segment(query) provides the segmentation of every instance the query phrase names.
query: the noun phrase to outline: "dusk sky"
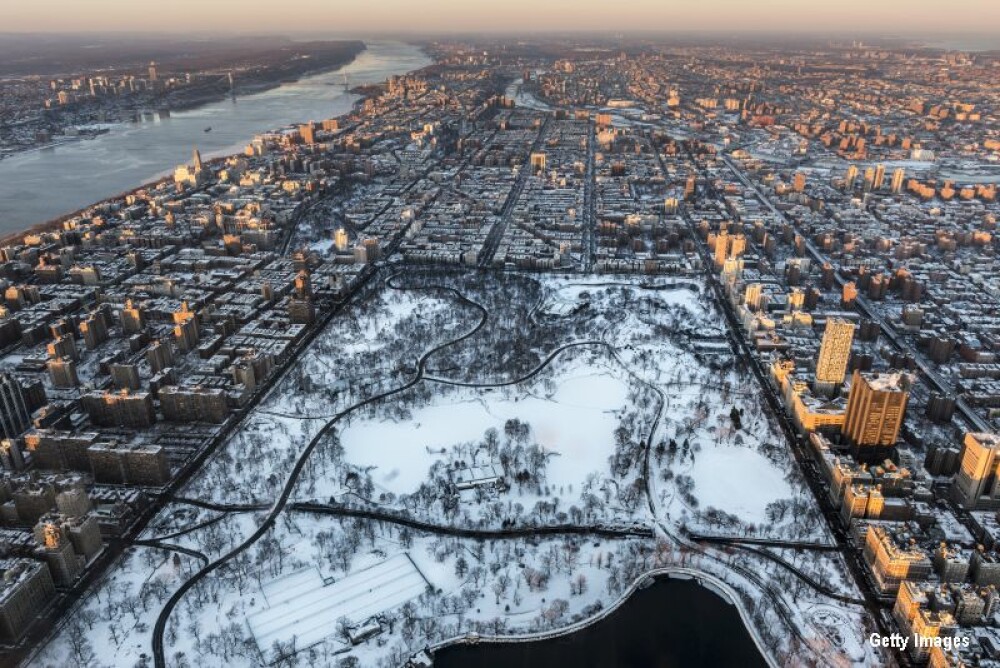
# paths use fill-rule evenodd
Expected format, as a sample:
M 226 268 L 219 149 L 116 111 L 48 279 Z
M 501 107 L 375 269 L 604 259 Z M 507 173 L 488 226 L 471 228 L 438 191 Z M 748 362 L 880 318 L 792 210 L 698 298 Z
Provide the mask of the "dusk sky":
M 937 0 L 816 0 L 628 0 L 621 2 L 602 0 L 505 0 L 499 3 L 476 0 L 364 0 L 346 3 L 340 0 L 297 0 L 288 4 L 264 0 L 174 0 L 162 3 L 136 3 L 129 0 L 52 0 L 42 3 L 19 0 L 4 0 L 0 32 L 91 31 L 115 30 L 158 31 L 329 31 L 338 33 L 379 31 L 446 32 L 458 31 L 585 30 L 712 30 L 889 32 L 893 33 L 984 32 L 986 26 L 1000 25 L 1000 2 L 996 0 L 962 0 L 954 4 Z

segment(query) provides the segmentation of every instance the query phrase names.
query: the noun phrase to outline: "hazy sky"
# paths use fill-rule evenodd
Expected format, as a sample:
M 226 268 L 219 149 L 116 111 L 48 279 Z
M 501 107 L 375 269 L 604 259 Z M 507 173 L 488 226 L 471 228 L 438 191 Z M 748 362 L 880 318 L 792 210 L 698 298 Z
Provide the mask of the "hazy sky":
M 545 30 L 699 30 L 832 31 L 913 33 L 954 32 L 986 32 L 1000 24 L 1000 0 L 728 0 L 292 0 L 285 2 L 271 0 L 0 0 L 0 32 L 136 30 L 149 31 L 207 30 L 308 32 L 327 31 L 338 33 L 384 31 L 427 32 Z

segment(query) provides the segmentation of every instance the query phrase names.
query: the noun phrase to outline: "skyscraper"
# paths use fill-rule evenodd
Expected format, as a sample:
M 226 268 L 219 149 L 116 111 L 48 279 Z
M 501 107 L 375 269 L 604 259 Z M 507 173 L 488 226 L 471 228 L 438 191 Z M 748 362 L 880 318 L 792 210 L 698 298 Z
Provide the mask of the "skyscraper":
M 873 183 L 873 190 L 880 190 L 884 184 L 885 172 L 885 165 L 880 163 L 876 166 Z
M 546 154 L 543 152 L 535 152 L 530 155 L 530 162 L 532 173 L 538 174 L 546 169 Z
M 299 126 L 299 133 L 302 139 L 305 144 L 311 144 L 315 143 L 315 123 L 311 121 Z
M 829 318 L 826 323 L 816 367 L 816 379 L 818 383 L 838 386 L 843 383 L 849 361 L 854 333 L 854 326 L 852 322 L 841 318 Z
M 335 231 L 334 238 L 334 245 L 338 251 L 343 252 L 347 250 L 349 246 L 349 236 L 347 231 L 342 226 Z
M 737 258 L 744 253 L 746 246 L 746 237 L 742 234 L 731 235 L 724 231 L 719 233 L 716 239 L 714 252 L 716 265 L 720 267 L 730 258 Z
M 853 446 L 858 457 L 868 459 L 881 459 L 887 455 L 896 441 L 901 428 L 908 399 L 908 377 L 900 372 L 883 373 L 864 373 L 854 370 L 842 433 Z
M 30 412 L 25 401 L 23 390 L 17 379 L 6 373 L 0 373 L 0 427 L 3 433 L 3 438 L 14 439 L 24 432 L 30 424 Z
M 845 178 L 845 188 L 848 190 L 853 190 L 855 184 L 857 179 L 858 173 L 858 169 L 856 165 L 852 164 L 848 168 Z
M 763 293 L 763 285 L 760 283 L 752 283 L 746 286 L 744 297 L 744 303 L 750 308 L 757 311 L 760 307 Z
M 902 191 L 905 178 L 905 169 L 901 167 L 896 169 L 893 173 L 891 184 L 891 189 L 892 193 L 899 193 Z
M 864 176 L 864 188 L 865 192 L 870 192 L 874 187 L 875 175 L 875 171 L 873 167 L 869 167 L 865 169 Z
M 997 475 L 1000 464 L 1000 437 L 992 433 L 970 433 L 965 434 L 960 468 L 953 481 L 951 493 L 953 499 L 967 509 L 983 509 L 1000 507 L 1000 489 Z
M 142 307 L 134 306 L 133 302 L 129 299 L 120 313 L 121 322 L 123 329 L 126 334 L 133 334 L 138 333 L 144 330 L 146 325 L 145 316 Z

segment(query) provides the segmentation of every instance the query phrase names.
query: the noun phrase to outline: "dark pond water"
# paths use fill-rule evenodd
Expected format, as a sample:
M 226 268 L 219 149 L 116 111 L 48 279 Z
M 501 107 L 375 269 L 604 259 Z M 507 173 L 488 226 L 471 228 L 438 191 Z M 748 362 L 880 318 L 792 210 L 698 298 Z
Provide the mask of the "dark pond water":
M 627 668 L 766 668 L 766 664 L 744 625 L 736 608 L 718 595 L 692 581 L 660 578 L 651 586 L 638 591 L 621 607 L 605 619 L 581 631 L 556 639 L 506 645 L 488 644 L 447 648 L 435 655 L 435 668 L 554 668 L 558 667 Z

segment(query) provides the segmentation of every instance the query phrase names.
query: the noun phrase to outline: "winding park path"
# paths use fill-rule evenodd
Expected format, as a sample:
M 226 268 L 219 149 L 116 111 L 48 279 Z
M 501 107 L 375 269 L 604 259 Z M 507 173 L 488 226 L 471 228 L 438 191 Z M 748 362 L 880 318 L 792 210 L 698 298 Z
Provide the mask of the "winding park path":
M 268 510 L 267 514 L 252 534 L 225 554 L 207 563 L 177 589 L 166 602 L 158 615 L 153 630 L 152 647 L 155 666 L 166 668 L 163 638 L 170 615 L 183 597 L 206 577 L 252 546 L 273 527 L 279 516 L 285 509 L 301 473 L 313 451 L 330 433 L 336 425 L 355 411 L 408 390 L 422 381 L 469 387 L 499 387 L 519 384 L 532 379 L 550 365 L 559 355 L 567 350 L 587 346 L 603 347 L 614 355 L 615 349 L 605 341 L 591 340 L 567 343 L 554 350 L 531 371 L 515 379 L 491 383 L 466 383 L 426 375 L 426 366 L 431 357 L 447 348 L 458 344 L 477 334 L 487 323 L 489 315 L 486 309 L 454 288 L 442 285 L 412 286 L 399 286 L 394 275 L 385 282 L 391 289 L 436 291 L 450 294 L 460 303 L 479 313 L 479 321 L 462 335 L 433 347 L 420 356 L 414 377 L 402 385 L 362 400 L 333 415 L 307 444 L 295 462 L 277 498 L 270 504 L 221 504 L 180 497 L 178 502 L 219 511 L 241 511 Z M 350 510 L 344 507 L 331 508 L 318 505 L 293 504 L 292 509 L 347 516 L 361 516 L 411 525 L 420 530 L 461 536 L 466 531 L 471 538 L 510 537 L 536 535 L 590 535 L 610 537 L 652 537 L 652 530 L 641 527 L 578 527 L 562 526 L 510 528 L 492 532 L 459 528 L 451 528 L 408 520 L 404 523 L 395 515 L 376 516 L 374 511 Z M 151 541 L 151 546 L 170 549 L 170 547 Z M 662 401 L 657 417 L 662 411 Z
M 437 352 L 467 339 L 479 332 L 487 322 L 488 313 L 481 305 L 467 298 L 456 289 L 445 286 L 429 286 L 421 289 L 442 291 L 452 294 L 459 302 L 476 310 L 480 316 L 478 323 L 463 335 L 434 347 L 424 353 L 417 362 L 417 372 L 411 380 L 396 388 L 385 391 L 358 402 L 336 414 L 328 420 L 302 451 L 289 474 L 278 497 L 273 502 L 265 518 L 251 535 L 227 553 L 208 563 L 187 580 L 171 595 L 158 615 L 153 629 L 152 648 L 155 665 L 159 668 L 166 668 L 163 643 L 163 638 L 167 622 L 174 609 L 187 592 L 209 575 L 249 548 L 271 529 L 287 503 L 310 456 L 319 443 L 323 441 L 340 421 L 358 409 L 406 391 L 423 380 L 427 361 Z M 395 276 L 386 281 L 392 288 Z
M 240 543 L 214 560 L 199 552 L 161 541 L 181 535 L 198 527 L 140 541 L 135 544 L 185 553 L 200 559 L 204 564 L 170 596 L 157 616 L 152 633 L 152 652 L 156 668 L 166 668 L 164 636 L 171 614 L 186 594 L 211 574 L 251 547 L 273 527 L 281 514 L 286 511 L 344 517 L 353 517 L 395 524 L 425 532 L 481 540 L 525 537 L 539 535 L 585 535 L 609 538 L 656 538 L 654 527 L 641 525 L 554 525 L 506 527 L 494 529 L 439 525 L 384 510 L 352 505 L 289 501 L 308 460 L 318 445 L 326 439 L 337 425 L 357 410 L 405 392 L 423 381 L 452 386 L 484 388 L 516 385 L 530 380 L 543 371 L 563 352 L 582 347 L 603 348 L 635 380 L 658 395 L 658 406 L 643 444 L 645 449 L 642 467 L 649 509 L 660 532 L 674 543 L 725 565 L 727 569 L 736 571 L 771 600 L 778 614 L 794 634 L 801 635 L 782 597 L 756 573 L 744 566 L 728 562 L 699 543 L 670 530 L 659 518 L 650 483 L 649 459 L 653 441 L 662 420 L 665 402 L 663 391 L 640 377 L 620 358 L 617 348 L 604 340 L 584 340 L 563 344 L 552 351 L 533 369 L 514 379 L 481 383 L 459 381 L 428 375 L 426 371 L 428 361 L 439 352 L 469 339 L 482 330 L 490 318 L 487 309 L 455 288 L 445 285 L 400 286 L 395 274 L 386 280 L 386 286 L 396 290 L 414 290 L 448 293 L 458 302 L 478 314 L 477 323 L 460 336 L 431 347 L 418 358 L 415 373 L 412 378 L 396 387 L 363 399 L 329 416 L 320 416 L 325 422 L 300 453 L 286 478 L 278 496 L 268 503 L 225 504 L 180 497 L 171 501 L 221 512 L 267 512 L 256 529 Z M 785 562 L 781 565 L 791 570 L 821 593 L 841 599 L 846 598 L 820 585 Z

